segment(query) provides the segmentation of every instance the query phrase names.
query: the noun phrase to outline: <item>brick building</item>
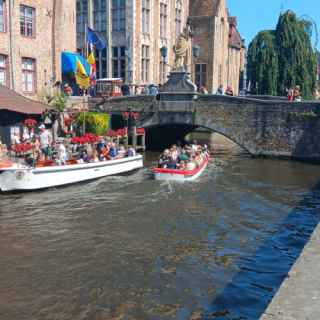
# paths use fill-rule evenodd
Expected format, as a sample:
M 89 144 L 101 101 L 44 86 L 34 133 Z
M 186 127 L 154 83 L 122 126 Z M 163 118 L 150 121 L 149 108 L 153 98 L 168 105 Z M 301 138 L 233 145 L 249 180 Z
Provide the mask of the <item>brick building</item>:
M 84 50 L 85 24 L 87 24 L 104 36 L 108 44 L 106 49 L 98 53 L 97 78 L 114 77 L 121 77 L 128 83 L 137 85 L 165 83 L 166 79 L 174 60 L 173 45 L 186 24 L 189 12 L 189 0 L 115 0 L 111 1 L 103 0 L 77 0 L 77 45 L 79 50 Z M 166 52 L 166 58 L 160 54 Z
M 0 0 L 0 84 L 7 86 L 16 91 L 32 98 L 36 98 L 39 90 L 47 84 L 51 84 L 58 80 L 61 80 L 61 61 L 60 56 L 62 51 L 76 51 L 75 5 L 75 1 L 65 0 L 18 0 L 14 1 L 6 0 Z
M 225 90 L 229 85 L 233 89 L 234 93 L 238 94 L 240 85 L 239 81 L 244 71 L 245 57 L 245 50 L 244 43 L 237 29 L 236 17 L 230 17 L 227 9 L 225 0 L 194 0 L 190 2 L 190 16 L 194 31 L 193 44 L 200 47 L 200 56 L 194 59 L 193 79 L 198 87 L 205 86 L 210 93 L 215 93 L 221 84 Z

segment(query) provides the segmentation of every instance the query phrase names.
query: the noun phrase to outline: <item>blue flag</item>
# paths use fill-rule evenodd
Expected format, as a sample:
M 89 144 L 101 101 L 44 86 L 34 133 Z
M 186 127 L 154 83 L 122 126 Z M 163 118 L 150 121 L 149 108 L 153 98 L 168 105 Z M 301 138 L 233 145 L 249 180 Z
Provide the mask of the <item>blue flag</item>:
M 104 38 L 95 31 L 88 27 L 87 28 L 87 41 L 88 43 L 93 45 L 97 50 L 103 50 L 106 46 L 106 42 Z

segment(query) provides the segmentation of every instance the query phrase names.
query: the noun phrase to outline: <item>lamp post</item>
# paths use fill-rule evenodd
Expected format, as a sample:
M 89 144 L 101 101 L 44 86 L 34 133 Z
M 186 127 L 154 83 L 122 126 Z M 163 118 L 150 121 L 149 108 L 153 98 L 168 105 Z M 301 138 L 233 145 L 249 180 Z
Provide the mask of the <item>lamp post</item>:
M 200 46 L 196 45 L 193 45 L 192 48 L 192 54 L 195 59 L 199 58 L 200 52 Z
M 163 69 L 161 71 L 161 77 L 160 81 L 161 83 L 165 82 L 166 70 L 167 61 L 168 49 L 166 46 L 162 46 L 160 49 L 160 53 L 162 58 L 162 67 Z

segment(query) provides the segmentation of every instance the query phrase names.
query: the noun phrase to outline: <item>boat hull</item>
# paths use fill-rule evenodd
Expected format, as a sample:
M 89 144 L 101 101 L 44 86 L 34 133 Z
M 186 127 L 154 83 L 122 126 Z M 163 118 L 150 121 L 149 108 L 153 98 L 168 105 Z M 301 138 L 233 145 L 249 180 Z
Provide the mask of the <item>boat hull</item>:
M 4 192 L 8 191 L 25 190 L 34 190 L 60 186 L 91 180 L 103 177 L 132 171 L 143 167 L 143 157 L 140 155 L 114 160 L 100 162 L 69 165 L 32 168 L 11 169 L 3 170 L 0 174 L 0 190 Z
M 185 171 L 179 170 L 174 170 L 157 168 L 153 169 L 153 172 L 155 180 L 178 181 L 192 181 L 198 178 L 203 172 L 207 166 L 209 158 L 210 157 L 206 157 L 200 168 L 191 171 L 183 170 Z

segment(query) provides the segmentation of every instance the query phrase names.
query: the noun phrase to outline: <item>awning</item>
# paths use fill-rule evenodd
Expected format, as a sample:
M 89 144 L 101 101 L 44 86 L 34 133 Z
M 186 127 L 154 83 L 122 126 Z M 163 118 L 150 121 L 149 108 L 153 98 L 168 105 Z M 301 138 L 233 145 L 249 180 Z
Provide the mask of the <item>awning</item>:
M 77 69 L 77 60 L 79 60 L 84 67 L 87 74 L 88 75 L 90 75 L 90 66 L 85 58 L 79 54 L 70 52 L 62 52 L 61 55 L 61 61 L 62 74 L 73 73 L 75 73 Z
M 51 107 L 42 103 L 29 99 L 10 89 L 6 87 L 0 85 L 0 110 L 7 110 L 25 114 L 32 114 L 39 115 L 43 113 L 47 109 L 51 109 Z

